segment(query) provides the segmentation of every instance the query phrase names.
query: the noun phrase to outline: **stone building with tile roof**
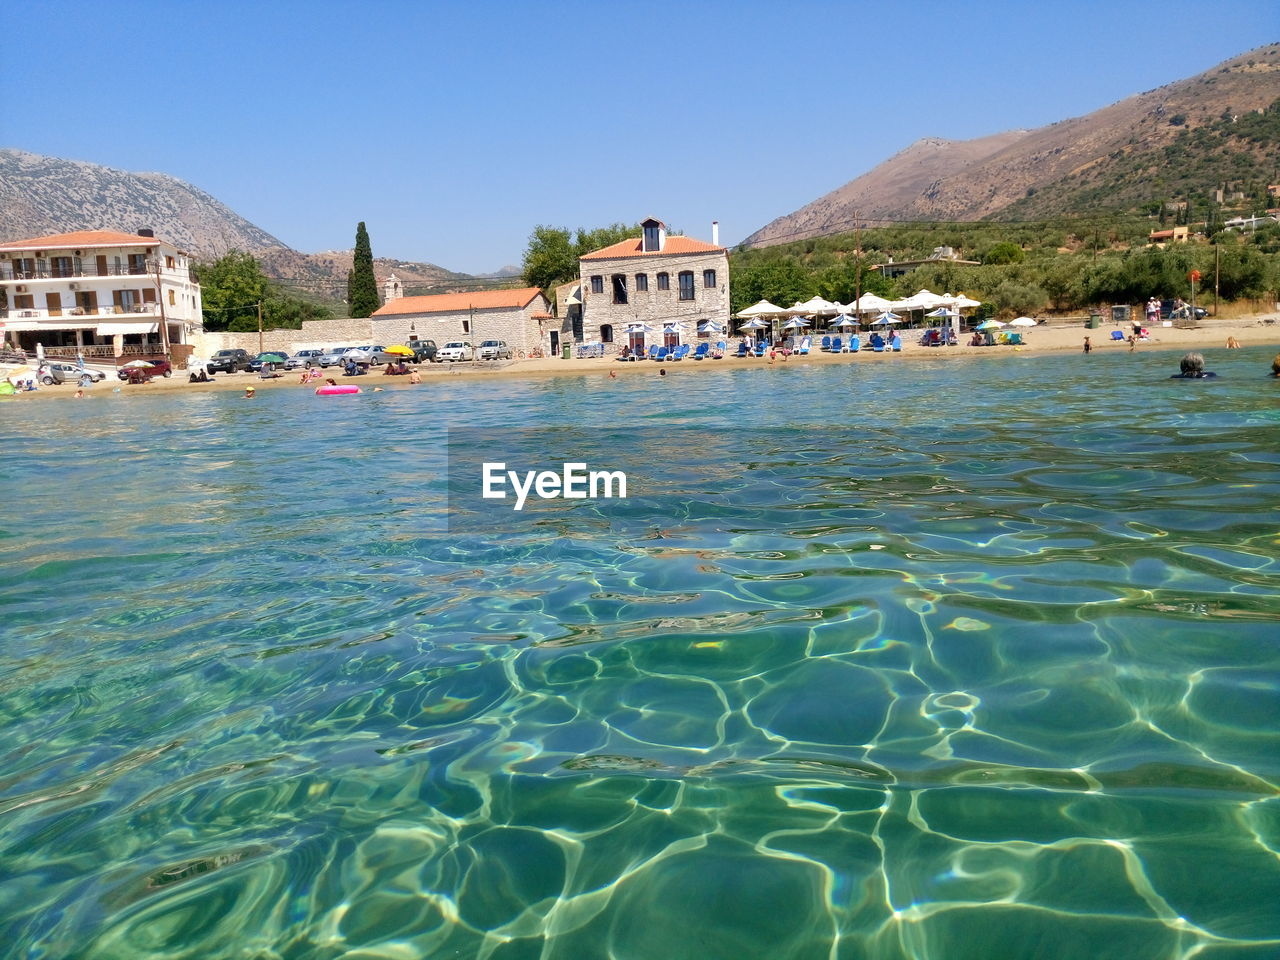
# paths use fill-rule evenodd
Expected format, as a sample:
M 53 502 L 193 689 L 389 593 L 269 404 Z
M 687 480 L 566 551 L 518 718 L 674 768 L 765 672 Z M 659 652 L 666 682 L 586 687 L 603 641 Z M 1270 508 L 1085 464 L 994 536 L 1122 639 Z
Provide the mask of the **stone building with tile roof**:
M 729 271 L 728 252 L 714 235 L 712 244 L 684 236 L 668 236 L 665 223 L 651 217 L 641 222 L 641 235 L 583 255 L 579 260 L 580 274 L 581 322 L 575 326 L 562 310 L 561 338 L 573 338 L 578 328 L 582 341 L 613 344 L 612 353 L 626 345 L 634 349 L 720 339 L 717 335 L 699 334 L 698 327 L 711 320 L 727 330 L 730 318 Z
M 505 340 L 516 356 L 528 356 L 539 349 L 545 352 L 551 351 L 550 304 L 540 288 L 528 287 L 423 296 L 405 296 L 390 300 L 371 315 L 371 338 L 378 343 L 408 343 L 414 340 L 434 340 L 438 347 L 446 342 L 461 340 L 477 346 L 485 339 Z

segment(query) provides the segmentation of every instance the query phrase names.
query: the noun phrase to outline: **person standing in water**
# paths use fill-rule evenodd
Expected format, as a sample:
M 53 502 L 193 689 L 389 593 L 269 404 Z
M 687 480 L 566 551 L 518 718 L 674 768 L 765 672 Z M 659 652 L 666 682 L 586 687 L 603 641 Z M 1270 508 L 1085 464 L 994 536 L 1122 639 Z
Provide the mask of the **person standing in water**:
M 1092 348 L 1090 337 L 1086 336 L 1083 343 L 1083 353 L 1087 354 L 1091 352 Z

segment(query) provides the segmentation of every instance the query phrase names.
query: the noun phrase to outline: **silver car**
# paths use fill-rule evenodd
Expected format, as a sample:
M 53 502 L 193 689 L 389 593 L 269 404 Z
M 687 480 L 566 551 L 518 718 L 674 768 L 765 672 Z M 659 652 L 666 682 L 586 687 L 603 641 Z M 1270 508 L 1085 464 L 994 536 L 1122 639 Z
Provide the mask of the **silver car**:
M 386 352 L 385 345 L 366 345 L 347 350 L 342 357 L 342 363 L 349 358 L 361 365 L 374 365 L 385 364 L 395 359 L 392 355 Z
M 481 342 L 476 352 L 477 359 L 482 360 L 512 359 L 512 351 L 505 340 L 490 339 Z
M 295 370 L 319 364 L 322 356 L 329 352 L 324 349 L 317 348 L 300 350 L 295 354 L 288 358 L 284 366 L 286 370 Z

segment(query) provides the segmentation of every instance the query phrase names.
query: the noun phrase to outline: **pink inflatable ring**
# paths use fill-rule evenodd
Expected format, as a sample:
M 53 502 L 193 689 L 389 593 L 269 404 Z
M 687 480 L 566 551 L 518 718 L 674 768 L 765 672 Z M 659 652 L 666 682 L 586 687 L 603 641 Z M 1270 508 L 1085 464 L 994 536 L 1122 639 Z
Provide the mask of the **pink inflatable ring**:
M 360 387 L 355 385 L 326 385 L 318 387 L 315 391 L 315 395 L 320 396 L 359 394 L 361 391 Z

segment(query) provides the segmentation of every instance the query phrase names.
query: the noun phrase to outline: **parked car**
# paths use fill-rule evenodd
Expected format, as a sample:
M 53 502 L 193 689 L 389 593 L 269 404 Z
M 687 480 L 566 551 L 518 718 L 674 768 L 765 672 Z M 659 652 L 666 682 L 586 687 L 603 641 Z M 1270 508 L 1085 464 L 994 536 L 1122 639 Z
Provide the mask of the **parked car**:
M 286 366 L 289 359 L 288 355 L 280 351 L 267 351 L 259 354 L 249 361 L 248 368 L 251 372 L 260 372 L 265 361 L 273 369 L 280 367 Z M 282 361 L 276 358 L 284 358 Z
M 435 357 L 435 362 L 446 362 L 469 361 L 474 359 L 474 348 L 470 343 L 459 341 L 447 342 L 437 353 Z
M 47 361 L 46 366 L 61 372 L 64 380 L 75 381 L 82 383 L 89 382 L 99 382 L 105 379 L 107 375 L 104 371 L 90 367 L 81 368 L 76 364 L 54 361 Z
M 393 355 L 386 352 L 385 345 L 365 345 L 347 350 L 343 355 L 343 362 L 349 357 L 361 365 L 375 365 L 384 364 L 395 359 Z
M 323 353 L 318 359 L 318 363 L 322 368 L 326 368 L 341 364 L 343 355 L 351 348 L 345 347 L 334 347 Z
M 161 376 L 168 379 L 172 374 L 172 367 L 170 361 L 163 359 L 147 361 L 147 367 L 131 367 L 125 366 L 118 368 L 117 373 L 120 380 L 130 380 L 140 378 L 151 378 Z
M 418 363 L 434 361 L 438 347 L 432 339 L 418 341 L 412 340 L 406 345 L 414 350 L 414 362 Z
M 322 348 L 302 349 L 287 359 L 284 366 L 286 370 L 293 370 L 305 368 L 311 365 L 318 365 L 321 357 L 328 351 Z
M 40 382 L 47 386 L 66 383 L 71 377 L 59 365 L 46 363 L 41 365 L 38 369 L 38 375 Z
M 225 349 L 215 352 L 206 365 L 207 372 L 211 374 L 219 372 L 228 373 L 234 373 L 240 371 L 248 370 L 251 358 L 245 349 Z
M 484 340 L 476 352 L 477 359 L 482 360 L 512 359 L 512 351 L 505 340 Z
M 1191 317 L 1191 311 L 1189 305 L 1185 308 L 1185 313 L 1179 313 L 1176 308 L 1176 301 L 1171 299 L 1160 300 L 1160 313 L 1161 319 L 1174 319 L 1176 313 L 1178 318 L 1187 317 Z M 1197 320 L 1202 319 L 1208 316 L 1209 311 L 1203 307 L 1197 306 L 1194 309 L 1194 315 Z

